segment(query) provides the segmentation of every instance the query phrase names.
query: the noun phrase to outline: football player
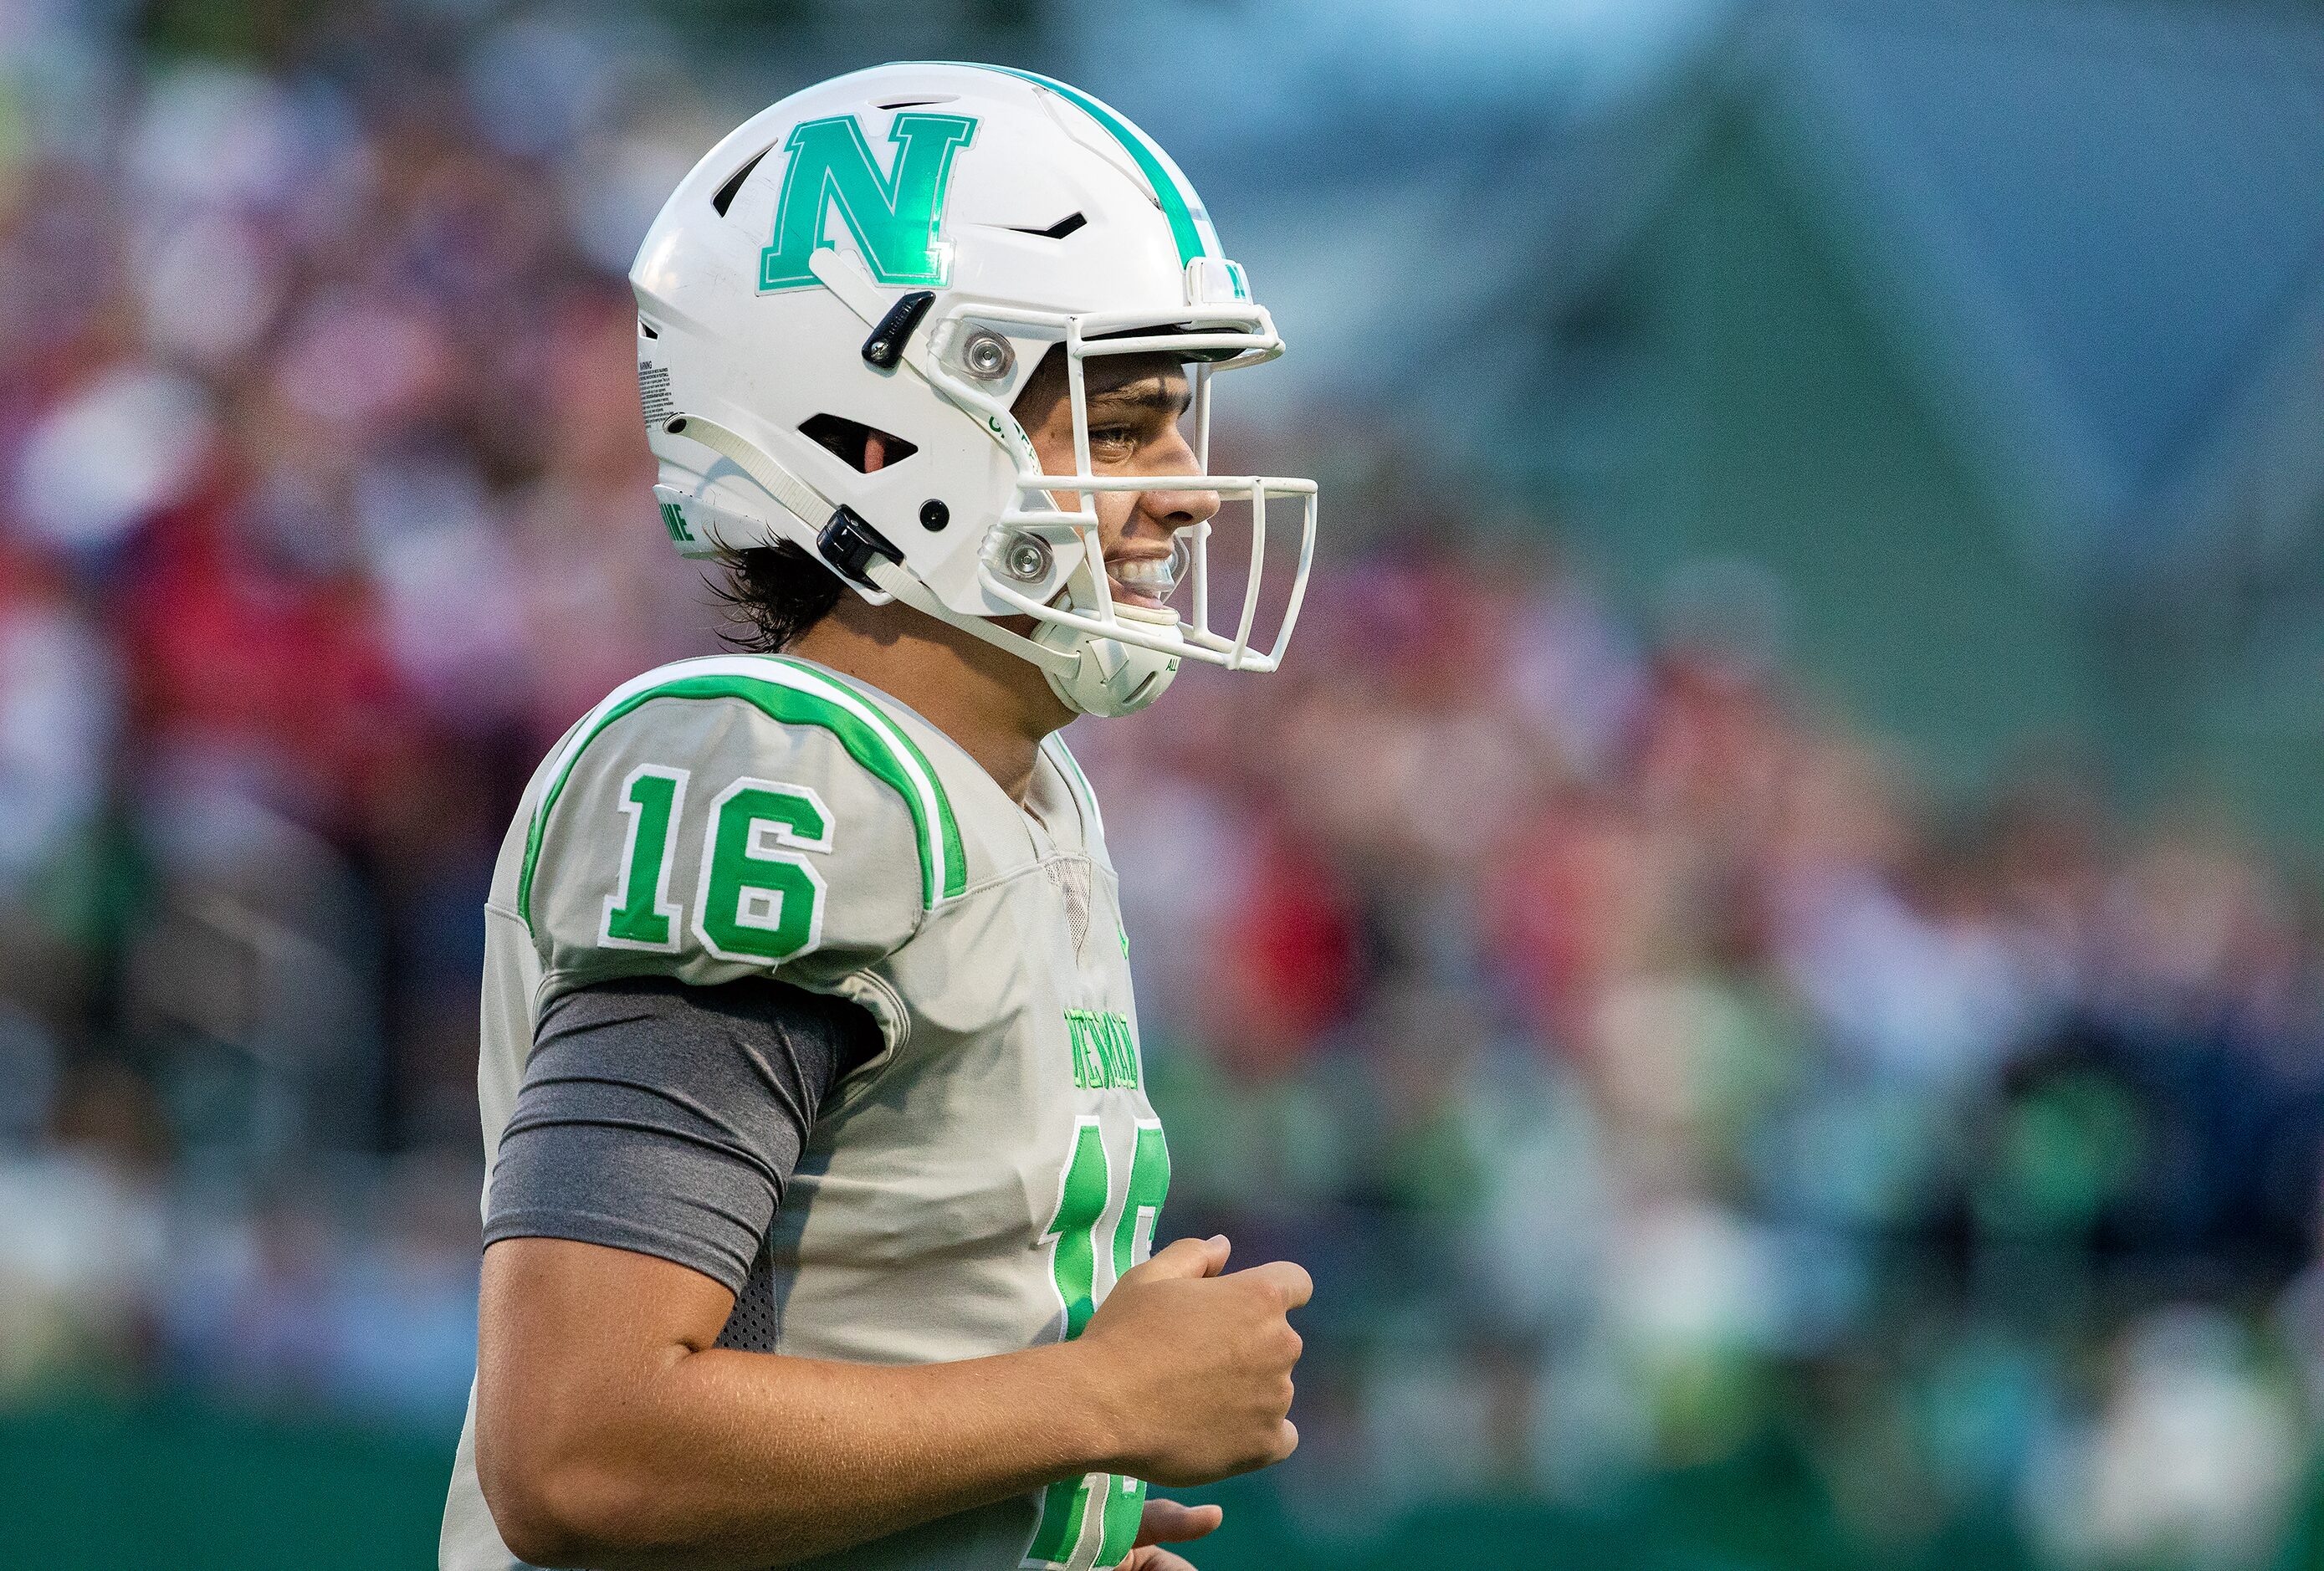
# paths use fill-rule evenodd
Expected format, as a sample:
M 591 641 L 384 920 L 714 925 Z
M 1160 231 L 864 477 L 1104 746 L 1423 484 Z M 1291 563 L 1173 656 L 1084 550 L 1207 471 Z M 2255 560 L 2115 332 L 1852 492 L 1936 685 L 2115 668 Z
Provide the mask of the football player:
M 1170 1157 L 1147 1095 L 1119 904 L 1097 801 L 1057 733 L 1075 715 L 1122 716 L 1152 703 L 1188 660 L 1249 673 L 1274 670 L 1296 615 L 1314 528 L 1312 481 L 1206 473 L 1211 379 L 1282 348 L 1192 189 L 1161 149 L 1108 106 L 1066 85 L 998 67 L 909 63 L 837 78 L 767 108 L 711 152 L 669 200 L 636 259 L 639 373 L 662 521 L 680 552 L 722 564 L 754 651 L 675 663 L 619 687 L 572 728 L 534 775 L 499 858 L 488 906 L 480 1093 L 488 1150 L 479 1363 L 441 1535 L 447 1571 L 553 1566 L 1184 1567 L 1162 1545 L 1211 1531 L 1220 1513 L 1146 1496 L 1271 1464 L 1296 1444 L 1287 1415 L 1307 1276 L 1287 1261 L 1229 1272 L 1223 1237 L 1151 1247 Z M 1241 577 L 1213 627 L 1212 550 L 1233 506 Z M 1270 504 L 1286 577 L 1263 596 Z

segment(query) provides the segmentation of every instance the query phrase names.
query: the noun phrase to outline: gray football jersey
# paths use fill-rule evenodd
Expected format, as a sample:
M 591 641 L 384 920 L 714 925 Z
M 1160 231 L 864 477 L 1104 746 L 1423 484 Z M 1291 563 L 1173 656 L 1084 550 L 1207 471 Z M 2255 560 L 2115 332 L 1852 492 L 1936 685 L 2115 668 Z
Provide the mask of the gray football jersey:
M 858 1003 L 879 1022 L 883 1050 L 835 1087 L 821 1110 L 720 1344 L 752 1350 L 894 1365 L 996 1354 L 1076 1335 L 1121 1271 L 1148 1255 L 1168 1178 L 1167 1149 L 1146 1094 L 1116 886 L 1093 795 L 1059 738 L 1047 741 L 1023 809 L 950 740 L 891 698 L 822 667 L 790 658 L 751 655 L 683 661 L 625 683 L 574 727 L 536 772 L 503 846 L 488 901 L 479 1091 L 488 1156 L 496 1154 L 543 1007 L 566 990 L 613 977 L 657 973 L 706 985 L 762 974 Z M 1113 1566 L 1130 1548 L 1145 1496 L 1139 1481 L 1093 1474 L 813 1561 L 848 1571 Z M 517 1564 L 497 1535 L 475 1480 L 473 1396 L 447 1502 L 439 1562 L 446 1571 L 507 1571 Z

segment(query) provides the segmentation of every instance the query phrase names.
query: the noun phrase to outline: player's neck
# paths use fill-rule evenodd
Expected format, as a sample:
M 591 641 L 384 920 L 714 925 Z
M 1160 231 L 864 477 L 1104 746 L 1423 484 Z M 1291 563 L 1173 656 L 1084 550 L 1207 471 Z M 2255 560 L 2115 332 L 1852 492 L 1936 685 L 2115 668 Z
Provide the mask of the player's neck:
M 901 605 L 873 606 L 852 595 L 848 595 L 786 651 L 860 679 L 910 707 L 968 753 L 1013 800 L 1022 804 L 1029 790 L 1041 740 L 1072 718 L 1034 665 Z

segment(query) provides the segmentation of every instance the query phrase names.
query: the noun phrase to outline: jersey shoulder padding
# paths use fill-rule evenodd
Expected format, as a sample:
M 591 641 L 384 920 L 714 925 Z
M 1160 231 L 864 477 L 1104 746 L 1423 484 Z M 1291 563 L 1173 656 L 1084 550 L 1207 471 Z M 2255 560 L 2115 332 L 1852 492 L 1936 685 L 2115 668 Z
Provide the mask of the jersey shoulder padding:
M 816 990 L 854 993 L 840 984 L 902 945 L 931 908 L 965 886 L 962 839 L 944 788 L 918 745 L 871 698 L 816 670 L 778 657 L 752 655 L 681 661 L 618 688 L 566 737 L 543 773 L 529 820 L 517 902 L 543 964 L 543 995 L 608 977 L 655 972 L 705 984 L 769 972 Z

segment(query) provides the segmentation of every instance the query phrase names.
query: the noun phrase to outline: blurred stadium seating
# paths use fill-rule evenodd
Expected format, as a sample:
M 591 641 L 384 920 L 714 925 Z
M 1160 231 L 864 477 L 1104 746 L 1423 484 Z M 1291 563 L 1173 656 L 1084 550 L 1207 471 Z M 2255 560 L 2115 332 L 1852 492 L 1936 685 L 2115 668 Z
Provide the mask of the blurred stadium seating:
M 1292 1462 L 1240 1485 L 1204 1566 L 2303 1567 L 2323 1565 L 2324 1272 L 2316 1267 L 2324 1105 L 2324 912 L 2311 873 L 2324 754 L 2324 448 L 2314 441 L 2324 277 L 2324 23 L 2197 6 L 1709 6 L 1508 8 L 1506 49 L 1426 6 L 1373 0 L 1333 38 L 1296 3 L 1158 5 L 1139 23 L 1036 5 L 683 6 L 650 14 L 444 0 L 258 6 L 26 2 L 0 17 L 0 1565 L 262 1567 L 426 1564 L 474 1352 L 479 901 L 514 797 L 547 744 L 620 679 L 715 642 L 715 608 L 654 522 L 622 270 L 662 193 L 743 112 L 825 71 L 901 53 L 1009 55 L 1086 80 L 1176 146 L 1295 342 L 1294 356 L 1225 395 L 1274 467 L 1323 475 L 1328 555 L 1286 671 L 1252 684 L 1192 675 L 1147 719 L 1076 728 L 1123 870 L 1147 1055 L 1177 1160 L 1167 1227 L 1305 1261 L 1317 1277 Z M 1250 100 L 1196 115 L 1140 27 L 1175 60 L 1286 50 Z

